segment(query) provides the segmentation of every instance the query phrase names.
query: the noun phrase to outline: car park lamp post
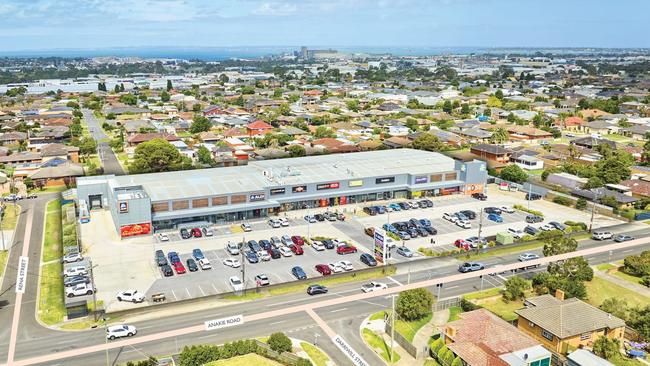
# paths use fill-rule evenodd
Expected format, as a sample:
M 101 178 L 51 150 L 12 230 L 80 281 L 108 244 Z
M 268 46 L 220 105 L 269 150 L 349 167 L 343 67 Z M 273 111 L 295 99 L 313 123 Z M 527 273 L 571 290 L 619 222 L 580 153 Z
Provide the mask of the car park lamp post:
M 394 340 L 395 318 L 395 297 L 399 295 L 395 294 L 392 294 L 394 295 L 391 295 L 391 304 L 392 308 L 391 313 L 391 343 L 390 362 L 392 366 L 394 363 Z
M 91 284 L 93 288 L 93 318 L 96 323 L 97 319 L 97 305 L 96 292 L 96 288 L 94 278 L 93 270 L 97 265 L 93 266 L 90 258 L 88 260 L 90 273 L 91 283 Z

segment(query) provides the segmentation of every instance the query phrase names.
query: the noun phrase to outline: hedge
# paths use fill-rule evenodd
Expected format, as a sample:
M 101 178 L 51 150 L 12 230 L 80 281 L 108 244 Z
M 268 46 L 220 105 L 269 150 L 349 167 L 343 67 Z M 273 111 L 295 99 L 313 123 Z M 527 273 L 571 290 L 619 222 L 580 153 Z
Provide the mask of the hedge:
M 556 196 L 553 200 L 554 203 L 566 206 L 570 206 L 572 204 L 572 200 L 566 197 L 560 196 Z
M 524 206 L 519 204 L 516 204 L 512 207 L 515 209 L 529 213 L 535 215 L 542 217 L 544 217 L 544 214 L 540 211 L 533 210 L 528 208 Z

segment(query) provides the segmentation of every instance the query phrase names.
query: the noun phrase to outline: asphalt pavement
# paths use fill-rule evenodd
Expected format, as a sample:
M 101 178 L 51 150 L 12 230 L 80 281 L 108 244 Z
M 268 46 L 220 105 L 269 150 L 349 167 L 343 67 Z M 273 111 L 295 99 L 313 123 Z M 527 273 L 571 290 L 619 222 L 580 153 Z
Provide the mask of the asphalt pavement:
M 111 138 L 103 132 L 103 131 L 99 120 L 94 116 L 93 111 L 87 109 L 83 109 L 82 112 L 89 129 L 90 134 L 97 142 L 97 152 L 100 158 L 101 163 L 104 170 L 104 174 L 124 175 L 125 173 L 109 144 L 106 140 Z

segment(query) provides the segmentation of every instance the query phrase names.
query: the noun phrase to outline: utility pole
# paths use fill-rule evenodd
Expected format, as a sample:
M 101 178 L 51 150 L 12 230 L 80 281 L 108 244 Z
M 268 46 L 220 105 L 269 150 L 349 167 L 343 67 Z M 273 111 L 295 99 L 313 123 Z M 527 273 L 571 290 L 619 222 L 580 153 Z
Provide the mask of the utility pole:
M 3 218 L 6 205 L 5 206 L 4 202 L 0 208 L 0 234 L 2 242 L 2 250 L 6 250 L 5 242 L 4 237 L 4 232 L 2 228 Z
M 105 352 L 106 354 L 106 366 L 110 366 L 108 348 L 107 347 Z M 104 315 L 103 319 L 105 332 L 106 334 L 107 332 L 107 320 Z M 109 338 L 105 336 L 105 345 L 107 345 L 108 339 Z
M 591 213 L 589 229 L 589 233 L 593 232 L 592 231 L 593 224 L 596 207 L 596 202 L 598 199 L 598 193 L 596 190 L 593 200 Z
M 391 296 L 392 301 L 391 322 L 391 345 L 390 360 L 392 366 L 394 363 L 394 336 L 395 322 L 394 324 L 395 316 L 395 298 L 396 294 Z
M 480 209 L 479 216 L 479 223 L 478 234 L 478 238 L 479 244 L 478 242 L 476 246 L 477 252 L 478 254 L 479 250 L 479 249 L 482 244 L 482 238 L 481 234 L 482 232 L 483 218 L 484 212 L 484 208 L 481 207 Z
M 528 202 L 527 207 L 528 205 L 528 210 L 530 210 L 531 198 L 532 190 L 532 186 L 529 182 L 528 185 L 529 183 L 528 196 Z
M 93 267 L 91 259 L 88 259 L 89 269 L 90 270 L 91 284 L 93 287 L 93 318 L 96 323 L 97 320 L 97 306 L 96 291 L 94 278 L 93 271 Z
M 246 290 L 245 269 L 245 259 L 244 250 L 245 250 L 244 246 L 246 245 L 245 235 L 244 233 L 243 238 L 242 245 L 240 249 L 241 261 L 241 270 L 244 293 Z

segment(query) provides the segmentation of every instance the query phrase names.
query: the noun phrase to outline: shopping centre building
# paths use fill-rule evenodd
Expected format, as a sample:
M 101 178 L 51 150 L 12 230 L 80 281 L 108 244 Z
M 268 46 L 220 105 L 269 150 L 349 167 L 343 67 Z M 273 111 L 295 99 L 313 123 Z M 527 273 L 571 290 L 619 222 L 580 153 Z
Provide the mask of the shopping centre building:
M 117 230 L 122 237 L 135 235 L 150 234 L 154 230 L 253 219 L 277 214 L 284 211 L 318 207 L 332 207 L 390 199 L 399 199 L 483 192 L 487 177 L 485 162 L 475 161 L 461 163 L 439 153 L 408 149 L 389 150 L 259 161 L 242 166 L 136 175 L 83 177 L 77 179 L 77 194 L 79 205 L 87 210 L 102 208 L 110 210 Z

